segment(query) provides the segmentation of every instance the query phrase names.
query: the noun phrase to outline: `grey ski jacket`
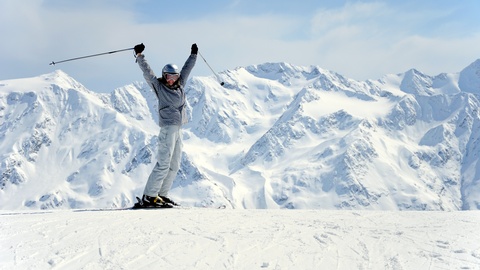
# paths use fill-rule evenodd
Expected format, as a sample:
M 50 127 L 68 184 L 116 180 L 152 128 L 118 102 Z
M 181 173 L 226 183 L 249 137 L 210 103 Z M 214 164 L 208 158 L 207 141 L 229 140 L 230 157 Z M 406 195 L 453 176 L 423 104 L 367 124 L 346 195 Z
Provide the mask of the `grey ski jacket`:
M 165 84 L 161 82 L 159 78 L 157 78 L 147 62 L 143 54 L 142 54 L 137 57 L 137 62 L 141 70 L 146 81 L 155 93 L 158 99 L 159 121 L 159 126 L 161 127 L 171 125 L 181 126 L 188 121 L 185 108 L 186 99 L 184 91 L 184 87 L 191 72 L 196 62 L 197 54 L 191 54 L 180 71 L 180 75 L 178 83 L 173 87 L 169 87 Z

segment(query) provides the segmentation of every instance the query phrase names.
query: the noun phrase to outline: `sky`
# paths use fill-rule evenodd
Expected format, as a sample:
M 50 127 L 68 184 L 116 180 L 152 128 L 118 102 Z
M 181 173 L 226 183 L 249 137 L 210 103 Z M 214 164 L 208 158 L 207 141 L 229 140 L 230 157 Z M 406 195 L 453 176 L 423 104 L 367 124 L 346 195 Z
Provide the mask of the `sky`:
M 106 93 L 144 78 L 135 62 L 133 50 L 51 65 L 50 63 L 72 58 L 130 48 L 140 43 L 145 43 L 145 57 L 158 76 L 166 63 L 174 63 L 181 67 L 189 55 L 191 43 L 197 43 L 200 52 L 215 72 L 269 62 L 285 62 L 299 66 L 318 66 L 356 80 L 378 79 L 387 74 L 401 73 L 413 68 L 433 76 L 444 72 L 457 73 L 480 57 L 480 0 L 449 1 L 445 0 L 366 1 L 316 0 L 301 0 L 296 2 L 280 0 L 185 0 L 181 1 L 147 0 L 0 0 L 0 80 L 39 76 L 61 69 L 92 91 Z M 207 64 L 199 57 L 191 76 L 214 76 Z

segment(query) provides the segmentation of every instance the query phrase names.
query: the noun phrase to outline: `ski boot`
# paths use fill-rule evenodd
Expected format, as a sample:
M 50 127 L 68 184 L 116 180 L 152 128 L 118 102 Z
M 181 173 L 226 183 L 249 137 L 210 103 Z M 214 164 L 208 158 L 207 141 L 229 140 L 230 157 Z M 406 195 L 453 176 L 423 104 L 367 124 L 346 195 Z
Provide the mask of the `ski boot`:
M 138 202 L 134 204 L 134 208 L 170 208 L 174 207 L 165 202 L 162 198 L 158 196 L 154 197 L 143 195 L 142 199 L 141 199 L 137 197 Z

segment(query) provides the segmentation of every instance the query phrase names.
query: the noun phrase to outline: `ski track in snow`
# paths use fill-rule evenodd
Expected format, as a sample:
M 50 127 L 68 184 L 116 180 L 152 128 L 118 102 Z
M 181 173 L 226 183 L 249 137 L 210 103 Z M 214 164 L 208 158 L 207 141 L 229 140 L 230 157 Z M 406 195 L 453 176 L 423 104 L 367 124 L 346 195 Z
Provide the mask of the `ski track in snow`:
M 480 269 L 480 211 L 448 212 L 394 212 L 360 211 L 284 210 L 183 209 L 163 209 L 157 210 L 114 211 L 62 210 L 46 212 L 0 212 L 0 269 L 321 269 L 384 269 Z

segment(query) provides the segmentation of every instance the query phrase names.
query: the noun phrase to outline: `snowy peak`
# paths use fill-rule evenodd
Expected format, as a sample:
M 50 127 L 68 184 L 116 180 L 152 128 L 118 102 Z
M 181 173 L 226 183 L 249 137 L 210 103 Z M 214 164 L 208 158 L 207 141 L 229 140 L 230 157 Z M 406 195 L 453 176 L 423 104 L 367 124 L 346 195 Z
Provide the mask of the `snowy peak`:
M 404 74 L 404 77 L 400 86 L 400 89 L 406 93 L 417 95 L 430 95 L 434 93 L 431 90 L 432 85 L 432 81 L 431 77 L 427 76 L 420 72 L 414 69 L 411 69 Z
M 463 91 L 471 93 L 478 95 L 480 95 L 480 59 L 478 59 L 460 72 L 459 83 L 459 85 L 462 90 Z
M 400 90 L 406 93 L 415 95 L 420 96 L 430 96 L 446 94 L 455 94 L 460 92 L 458 85 L 458 75 L 454 74 L 447 74 L 443 73 L 438 75 L 434 77 L 426 75 L 416 69 L 412 69 L 399 76 L 403 76 L 400 86 Z
M 320 68 L 314 66 L 308 67 L 304 67 L 294 66 L 290 64 L 283 62 L 277 63 L 266 63 L 258 65 L 253 65 L 245 67 L 244 69 L 256 77 L 271 80 L 277 81 L 287 85 L 291 83 L 290 80 L 301 79 L 309 80 L 318 76 L 322 72 Z
M 449 74 L 443 73 L 433 77 L 424 74 L 418 70 L 412 69 L 403 74 L 397 75 L 402 77 L 400 88 L 403 92 L 410 94 L 427 96 L 440 95 L 444 94 L 449 95 L 457 94 L 461 91 L 476 94 L 480 94 L 480 58 L 457 74 Z

